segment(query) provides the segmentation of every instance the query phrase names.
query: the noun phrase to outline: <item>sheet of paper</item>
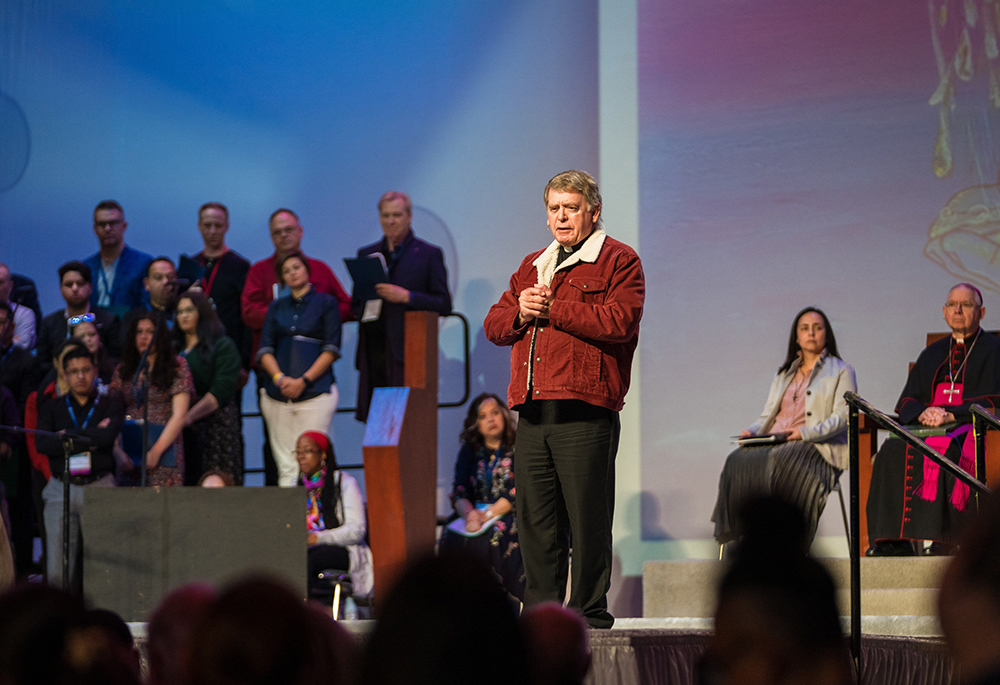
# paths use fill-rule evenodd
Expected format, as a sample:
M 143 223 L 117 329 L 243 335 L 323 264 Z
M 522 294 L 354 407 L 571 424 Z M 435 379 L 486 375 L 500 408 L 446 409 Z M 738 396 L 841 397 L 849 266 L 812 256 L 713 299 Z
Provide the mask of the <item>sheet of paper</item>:
M 369 322 L 377 320 L 380 316 L 383 300 L 379 299 L 374 299 L 366 301 L 361 321 L 364 322 Z

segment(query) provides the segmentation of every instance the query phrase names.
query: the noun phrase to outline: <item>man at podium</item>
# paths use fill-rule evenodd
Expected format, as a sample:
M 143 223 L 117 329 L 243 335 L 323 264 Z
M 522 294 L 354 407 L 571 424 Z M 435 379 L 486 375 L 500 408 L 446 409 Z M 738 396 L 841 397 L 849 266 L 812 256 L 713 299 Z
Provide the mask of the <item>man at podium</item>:
M 510 288 L 489 311 L 484 324 L 486 336 L 495 344 L 512 346 L 508 405 L 520 412 L 515 449 L 515 480 L 517 484 L 517 518 L 526 577 L 526 605 L 564 600 L 570 545 L 573 556 L 569 607 L 580 612 L 592 628 L 610 628 L 615 620 L 606 607 L 612 563 L 612 520 L 614 505 L 614 465 L 620 431 L 619 416 L 630 383 L 631 363 L 637 344 L 644 299 L 644 276 L 640 260 L 634 249 L 606 235 L 601 220 L 601 196 L 595 180 L 584 171 L 570 170 L 551 178 L 544 191 L 548 227 L 555 240 L 545 249 L 528 254 L 510 280 Z
M 974 402 L 987 407 L 995 407 L 1000 396 L 1000 337 L 982 330 L 979 324 L 985 312 L 981 292 L 971 284 L 961 283 L 950 290 L 942 312 L 952 334 L 927 347 L 919 356 L 908 378 L 896 408 L 901 424 L 918 424 L 928 444 L 968 472 L 974 471 L 975 459 L 974 438 L 971 429 L 971 406 Z M 917 553 L 913 543 L 930 540 L 930 554 L 948 554 L 967 506 L 970 492 L 968 487 L 899 439 L 888 439 L 875 457 L 867 508 L 869 538 L 873 544 L 868 556 L 911 556 Z

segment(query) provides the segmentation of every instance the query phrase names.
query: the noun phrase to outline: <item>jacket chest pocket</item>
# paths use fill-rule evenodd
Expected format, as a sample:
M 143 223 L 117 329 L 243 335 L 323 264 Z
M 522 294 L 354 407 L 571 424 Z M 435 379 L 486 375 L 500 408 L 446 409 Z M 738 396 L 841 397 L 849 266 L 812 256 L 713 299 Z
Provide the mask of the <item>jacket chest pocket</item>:
M 569 288 L 567 294 L 579 301 L 586 301 L 590 300 L 599 302 L 603 302 L 608 285 L 608 279 L 595 276 L 571 276 L 566 280 L 566 284 Z

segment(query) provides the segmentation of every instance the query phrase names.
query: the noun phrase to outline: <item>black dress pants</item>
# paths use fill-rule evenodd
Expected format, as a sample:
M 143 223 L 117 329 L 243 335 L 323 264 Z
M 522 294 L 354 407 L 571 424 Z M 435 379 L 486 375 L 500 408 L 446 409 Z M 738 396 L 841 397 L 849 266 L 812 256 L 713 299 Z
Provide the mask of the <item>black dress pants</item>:
M 565 596 L 570 546 L 572 550 L 572 574 L 568 606 L 580 612 L 591 628 L 610 628 L 615 620 L 606 607 L 612 564 L 612 528 L 615 482 L 615 458 L 619 442 L 620 426 L 618 413 L 577 400 L 540 400 L 521 405 L 515 448 L 516 511 L 521 549 L 526 577 L 525 601 L 528 606 L 547 601 L 564 602 Z

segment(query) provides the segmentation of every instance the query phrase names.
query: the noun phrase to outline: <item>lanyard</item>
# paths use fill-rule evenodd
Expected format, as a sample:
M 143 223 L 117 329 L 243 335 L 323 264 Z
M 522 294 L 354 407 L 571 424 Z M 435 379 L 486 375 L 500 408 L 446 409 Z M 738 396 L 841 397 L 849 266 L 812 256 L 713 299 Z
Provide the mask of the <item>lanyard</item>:
M 210 297 L 212 288 L 220 265 L 221 260 L 229 250 L 228 246 L 225 251 L 217 257 L 215 259 L 215 263 L 212 269 L 210 277 L 207 278 L 203 276 L 202 281 L 205 294 Z
M 100 297 L 101 291 L 101 286 L 103 286 L 104 295 L 107 299 L 107 304 L 111 305 L 111 288 L 108 282 L 103 263 L 101 260 L 98 265 L 99 295 L 99 300 L 102 298 Z M 117 270 L 117 259 L 115 265 L 115 275 Z
M 69 392 L 65 397 L 68 412 L 70 417 L 73 422 L 75 428 L 80 429 L 86 429 L 90 420 L 92 417 L 96 408 L 99 398 L 95 398 L 94 402 L 84 420 L 81 426 L 78 422 L 74 411 L 72 407 Z

